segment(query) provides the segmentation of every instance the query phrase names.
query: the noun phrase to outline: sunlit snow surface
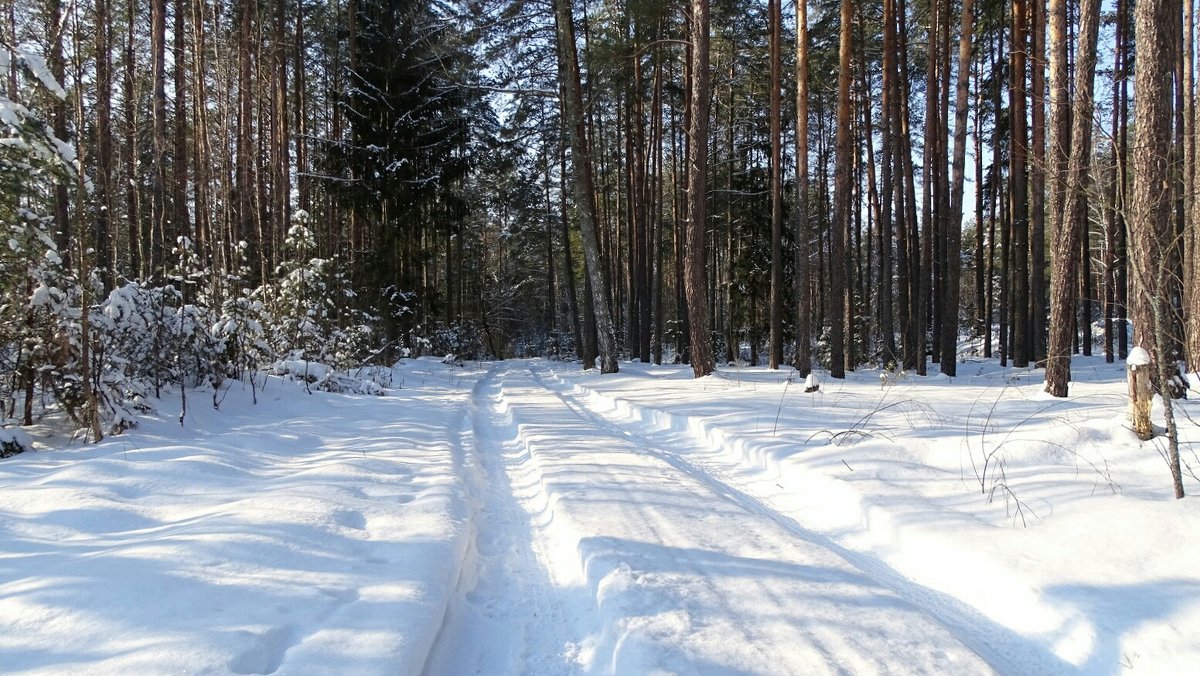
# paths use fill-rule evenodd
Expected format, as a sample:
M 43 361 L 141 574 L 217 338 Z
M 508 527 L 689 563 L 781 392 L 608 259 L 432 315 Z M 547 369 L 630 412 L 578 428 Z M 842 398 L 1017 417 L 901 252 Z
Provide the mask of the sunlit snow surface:
M 253 406 L 249 390 L 236 384 L 214 411 L 210 393 L 190 392 L 185 426 L 179 426 L 177 392 L 161 402 L 162 416 L 96 446 L 77 445 L 0 460 L 0 673 L 572 674 L 577 673 L 1188 673 L 1200 660 L 1200 509 L 1194 499 L 1172 500 L 1167 468 L 1154 444 L 1140 445 L 1126 426 L 1124 370 L 1097 359 L 1076 359 L 1070 399 L 1056 400 L 1041 394 L 1042 373 L 966 361 L 955 378 L 858 372 L 809 394 L 793 372 L 731 367 L 697 381 L 686 367 L 627 364 L 613 377 L 546 360 L 453 366 L 422 359 L 400 365 L 386 397 L 308 394 L 302 385 L 271 379 Z M 1195 425 L 1183 415 L 1186 441 L 1200 441 Z M 1195 468 L 1197 454 L 1185 443 L 1184 458 Z

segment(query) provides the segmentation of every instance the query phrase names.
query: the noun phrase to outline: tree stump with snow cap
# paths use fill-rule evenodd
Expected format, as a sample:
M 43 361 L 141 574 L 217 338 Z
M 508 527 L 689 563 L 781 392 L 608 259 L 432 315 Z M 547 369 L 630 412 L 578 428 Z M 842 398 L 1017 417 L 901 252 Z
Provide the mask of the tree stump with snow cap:
M 1143 441 L 1149 440 L 1154 436 L 1150 417 L 1153 393 L 1151 382 L 1151 361 L 1149 353 L 1143 347 L 1134 347 L 1130 351 L 1126 361 L 1127 366 L 1128 389 L 1131 402 L 1131 418 L 1135 434 Z
M 815 374 L 809 373 L 805 380 L 805 386 L 804 393 L 812 393 L 819 390 L 819 384 L 816 378 Z

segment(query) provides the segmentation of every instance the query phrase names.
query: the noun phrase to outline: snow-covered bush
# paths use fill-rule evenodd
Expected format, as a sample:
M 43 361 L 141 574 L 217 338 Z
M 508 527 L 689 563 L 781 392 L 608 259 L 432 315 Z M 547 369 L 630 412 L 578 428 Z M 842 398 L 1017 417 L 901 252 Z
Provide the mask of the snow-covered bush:
M 0 430 L 0 458 L 7 458 L 33 449 L 32 440 L 28 434 L 18 428 L 2 427 Z
M 289 256 L 277 269 L 277 280 L 260 287 L 260 293 L 269 311 L 269 343 L 275 355 L 299 354 L 301 359 L 323 360 L 325 348 L 330 341 L 336 306 L 330 293 L 332 272 L 329 260 L 309 256 L 317 248 L 312 233 L 307 227 L 307 213 L 299 209 L 293 219 L 293 225 L 288 231 L 284 246 Z
M 456 358 L 459 362 L 475 360 L 485 357 L 482 335 L 478 327 L 474 322 L 467 321 L 450 325 L 438 324 L 433 331 L 428 341 L 428 351 L 435 355 L 450 355 Z
M 244 300 L 238 299 L 229 309 L 230 318 L 222 327 L 222 332 L 243 337 L 255 335 L 254 351 L 246 355 L 256 360 L 270 355 L 269 372 L 305 381 L 311 388 L 335 392 L 383 394 L 383 386 L 374 380 L 354 377 L 348 374 L 379 352 L 376 317 L 349 307 L 356 295 L 336 267 L 336 260 L 315 257 L 316 243 L 308 224 L 309 216 L 304 210 L 297 210 L 285 241 L 288 258 L 278 267 L 276 279 L 261 286 Z
M 274 363 L 267 369 L 268 373 L 307 383 L 311 389 L 329 392 L 349 394 L 365 394 L 379 396 L 386 394 L 384 388 L 377 380 L 374 373 L 357 370 L 355 372 L 341 371 L 321 363 L 300 359 L 283 359 Z

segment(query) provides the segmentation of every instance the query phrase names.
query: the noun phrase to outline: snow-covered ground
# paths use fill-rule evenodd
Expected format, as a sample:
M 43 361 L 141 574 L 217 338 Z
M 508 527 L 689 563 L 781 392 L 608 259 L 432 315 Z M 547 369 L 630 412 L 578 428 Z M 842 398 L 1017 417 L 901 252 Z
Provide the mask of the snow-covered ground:
M 855 373 L 809 394 L 785 371 L 730 368 L 696 381 L 687 367 L 625 364 L 617 376 L 580 371 L 575 365 L 533 360 L 453 367 L 429 359 L 404 362 L 385 397 L 307 393 L 302 385 L 272 378 L 254 406 L 249 390 L 235 384 L 216 411 L 202 393 L 192 393 L 183 427 L 169 398 L 144 426 L 95 446 L 78 445 L 0 460 L 0 673 L 570 674 L 575 673 L 1190 673 L 1200 661 L 1200 502 L 1173 499 L 1159 445 L 1139 443 L 1127 427 L 1122 366 L 1076 358 L 1071 399 L 1041 395 L 1041 373 L 967 361 L 956 379 Z M 1185 442 L 1200 442 L 1200 428 L 1185 420 Z M 1197 468 L 1195 446 L 1184 444 L 1184 460 Z M 1183 412 L 1200 418 L 1198 405 L 1182 401 Z

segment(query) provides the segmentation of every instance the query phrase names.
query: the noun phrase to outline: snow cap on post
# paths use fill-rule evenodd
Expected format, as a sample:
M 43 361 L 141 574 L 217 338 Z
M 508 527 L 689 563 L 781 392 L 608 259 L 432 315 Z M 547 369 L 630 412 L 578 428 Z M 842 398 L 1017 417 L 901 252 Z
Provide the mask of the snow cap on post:
M 1131 349 L 1126 360 L 1127 365 L 1131 368 L 1135 368 L 1141 366 L 1149 365 L 1151 360 L 1148 351 L 1138 346 Z

